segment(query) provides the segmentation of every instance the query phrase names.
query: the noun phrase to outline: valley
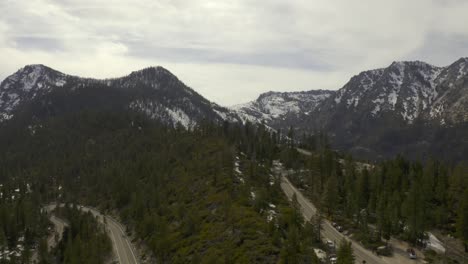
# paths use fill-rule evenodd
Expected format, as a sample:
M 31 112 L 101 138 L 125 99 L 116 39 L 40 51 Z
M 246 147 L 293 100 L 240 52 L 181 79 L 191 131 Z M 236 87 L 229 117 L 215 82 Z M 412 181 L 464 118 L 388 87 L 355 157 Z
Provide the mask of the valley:
M 461 60 L 448 67 L 435 67 L 419 62 L 394 63 L 388 68 L 364 72 L 354 77 L 340 90 L 285 93 L 272 92 L 261 95 L 257 101 L 229 108 L 220 106 L 204 98 L 163 67 L 150 67 L 119 78 L 99 80 L 66 75 L 43 65 L 27 65 L 0 83 L 0 127 L 2 202 L 6 217 L 3 221 L 5 240 L 2 245 L 10 260 L 30 258 L 29 254 L 45 243 L 49 216 L 40 212 L 41 205 L 53 202 L 93 205 L 79 208 L 83 213 L 90 212 L 100 225 L 106 224 L 105 235 L 118 263 L 311 263 L 335 262 L 336 258 L 369 263 L 402 263 L 445 260 L 450 257 L 435 253 L 422 244 L 429 231 L 435 230 L 459 238 L 463 236 L 467 171 L 464 156 L 465 121 L 462 107 L 430 114 L 436 105 L 465 105 L 466 75 Z M 80 245 L 58 244 L 34 257 L 42 261 L 93 257 L 81 253 Z M 41 223 L 25 219 L 23 225 L 14 227 L 11 219 L 23 217 L 11 209 L 34 198 L 34 202 L 23 210 L 36 212 Z M 107 242 L 99 236 L 93 238 L 103 251 Z M 337 230 L 337 224 L 346 226 L 347 236 Z M 416 251 L 416 260 L 411 260 L 406 249 Z M 121 220 L 117 221 L 99 212 L 110 212 Z M 63 226 L 58 218 L 51 218 L 57 227 Z M 356 152 L 356 148 L 373 151 L 364 153 Z M 317 211 L 322 222 L 316 225 Z M 17 236 L 29 237 L 22 243 Z M 93 229 L 90 219 L 85 226 Z M 418 105 L 410 111 L 409 104 Z M 419 94 L 410 98 L 406 93 Z

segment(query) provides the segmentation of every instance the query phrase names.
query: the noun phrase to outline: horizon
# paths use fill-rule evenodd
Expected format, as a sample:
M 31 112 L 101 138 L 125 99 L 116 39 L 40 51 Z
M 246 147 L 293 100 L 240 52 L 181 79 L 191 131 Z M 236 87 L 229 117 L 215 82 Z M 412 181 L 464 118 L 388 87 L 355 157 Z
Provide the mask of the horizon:
M 305 92 L 315 90 L 321 90 L 336 91 L 344 87 L 344 86 L 352 77 L 357 75 L 362 72 L 373 70 L 386 68 L 397 62 L 420 62 L 428 64 L 435 67 L 447 67 L 453 63 L 459 60 L 464 59 L 468 60 L 468 56 L 463 56 L 459 58 L 446 65 L 436 65 L 432 63 L 420 60 L 393 61 L 386 66 L 376 68 L 372 69 L 364 69 L 354 74 L 344 83 L 340 86 L 335 89 L 320 89 L 298 90 L 284 91 L 286 90 L 267 90 L 263 91 L 258 94 L 253 98 L 248 101 L 235 103 L 228 105 L 222 104 L 213 100 L 193 87 L 188 83 L 182 79 L 174 72 L 169 68 L 168 68 L 163 65 L 144 66 L 143 68 L 132 70 L 128 73 L 117 76 L 100 77 L 84 76 L 79 75 L 71 73 L 65 72 L 61 70 L 42 63 L 32 64 L 27 64 L 17 69 L 17 70 L 3 78 L 0 79 L 0 83 L 7 78 L 25 67 L 30 66 L 44 66 L 61 73 L 66 75 L 79 77 L 82 78 L 88 78 L 101 80 L 122 78 L 134 72 L 137 72 L 149 68 L 154 68 L 161 67 L 167 70 L 175 76 L 188 87 L 192 89 L 210 101 L 218 104 L 223 107 L 232 107 L 245 104 L 256 100 L 260 95 L 271 92 L 276 93 L 283 93 L 288 92 L 295 93 Z

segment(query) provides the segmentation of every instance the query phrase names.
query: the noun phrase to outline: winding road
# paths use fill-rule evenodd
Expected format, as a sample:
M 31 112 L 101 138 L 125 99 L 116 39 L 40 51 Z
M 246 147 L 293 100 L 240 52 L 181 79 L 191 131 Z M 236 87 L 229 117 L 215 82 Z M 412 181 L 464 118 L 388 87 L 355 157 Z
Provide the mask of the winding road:
M 124 264 L 138 264 L 139 262 L 137 257 L 136 252 L 131 243 L 131 239 L 125 233 L 123 225 L 111 217 L 103 214 L 94 208 L 79 205 L 78 207 L 81 211 L 85 212 L 89 212 L 98 219 L 100 223 L 104 224 L 107 230 L 112 242 L 115 254 L 119 263 Z M 57 223 L 60 227 L 64 222 L 55 216 L 51 216 L 51 220 L 57 228 Z M 55 204 L 51 204 L 46 206 L 45 207 L 46 211 L 51 212 L 54 210 L 57 205 Z M 64 204 L 60 204 L 60 206 L 64 206 Z M 55 218 L 55 222 L 52 218 Z

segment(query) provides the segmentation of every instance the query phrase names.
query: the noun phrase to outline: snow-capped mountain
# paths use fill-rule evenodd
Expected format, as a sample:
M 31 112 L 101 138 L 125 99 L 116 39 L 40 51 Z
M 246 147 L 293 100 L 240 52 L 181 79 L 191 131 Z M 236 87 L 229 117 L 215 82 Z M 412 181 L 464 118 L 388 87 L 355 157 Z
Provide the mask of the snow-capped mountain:
M 16 117 L 28 124 L 33 124 L 42 118 L 88 109 L 111 109 L 136 111 L 171 125 L 179 124 L 187 128 L 191 127 L 203 120 L 219 122 L 223 121 L 263 123 L 271 128 L 285 130 L 292 126 L 301 132 L 310 133 L 317 131 L 328 132 L 336 148 L 351 152 L 358 156 L 372 158 L 390 156 L 402 153 L 415 157 L 425 157 L 433 155 L 458 159 L 468 155 L 468 58 L 462 58 L 447 67 L 438 67 L 419 61 L 393 63 L 386 68 L 364 71 L 353 77 L 338 91 L 315 90 L 303 92 L 269 92 L 261 95 L 255 101 L 227 109 L 209 101 L 184 84 L 174 75 L 162 67 L 150 67 L 119 78 L 99 80 L 68 75 L 42 65 L 28 65 L 7 78 L 0 84 L 0 125 Z
M 283 126 L 283 123 L 295 118 L 300 118 L 304 115 L 307 116 L 314 112 L 318 105 L 326 99 L 333 95 L 336 92 L 325 90 L 310 90 L 312 91 L 296 92 L 269 92 L 262 94 L 254 101 L 244 104 L 242 104 L 231 107 L 240 117 L 244 121 L 249 121 L 255 123 L 264 123 L 274 127 L 279 126 Z
M 267 93 L 262 95 L 255 101 L 231 108 L 245 120 L 265 123 L 276 129 L 288 129 L 291 125 L 302 132 L 324 131 L 328 133 L 337 148 L 352 152 L 362 157 L 392 156 L 399 153 L 406 153 L 413 156 L 444 155 L 448 156 L 461 153 L 468 153 L 468 129 L 468 58 L 462 58 L 447 67 L 438 67 L 419 61 L 394 62 L 386 68 L 364 71 L 353 77 L 338 91 L 315 91 L 296 93 Z
M 431 108 L 426 115 L 427 118 L 439 120 L 443 123 L 447 122 L 450 123 L 459 123 L 468 121 L 468 58 L 462 58 L 441 71 L 436 80 L 436 92 L 437 96 L 434 100 Z
M 152 67 L 133 72 L 127 76 L 119 78 L 100 80 L 67 75 L 42 65 L 28 65 L 7 78 L 0 84 L 0 122 L 12 119 L 21 108 L 32 104 L 35 108 L 34 115 L 56 113 L 62 111 L 89 107 L 109 107 L 126 108 L 145 113 L 150 117 L 161 120 L 166 123 L 174 125 L 179 124 L 188 128 L 203 120 L 221 121 L 226 120 L 237 121 L 236 116 L 228 110 L 209 101 L 184 84 L 175 76 L 167 70 L 161 67 Z M 66 106 L 64 102 L 69 102 Z
M 11 119 L 13 117 L 13 113 L 20 104 L 27 101 L 33 100 L 36 96 L 48 93 L 52 89 L 55 87 L 61 87 L 72 78 L 72 76 L 68 76 L 52 69 L 42 65 L 28 65 L 18 71 L 14 74 L 6 78 L 0 85 L 0 122 Z
M 361 116 L 372 119 L 380 119 L 387 115 L 393 115 L 395 119 L 399 119 L 409 124 L 419 121 L 426 122 L 438 122 L 443 125 L 447 122 L 456 123 L 468 121 L 466 114 L 466 86 L 465 79 L 468 73 L 467 59 L 463 58 L 447 67 L 436 67 L 420 61 L 408 62 L 395 62 L 386 68 L 363 72 L 353 78 L 331 98 L 320 107 L 322 112 L 334 112 L 338 115 L 345 114 L 349 116 L 357 113 Z

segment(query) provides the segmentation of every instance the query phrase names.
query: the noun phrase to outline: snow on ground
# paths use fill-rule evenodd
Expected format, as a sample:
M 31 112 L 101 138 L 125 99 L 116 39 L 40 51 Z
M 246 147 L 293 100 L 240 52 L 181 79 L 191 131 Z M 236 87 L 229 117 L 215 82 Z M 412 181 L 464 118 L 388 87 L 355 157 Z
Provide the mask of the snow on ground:
M 28 91 L 32 89 L 37 82 L 42 73 L 42 67 L 36 65 L 31 66 L 33 67 L 32 71 L 24 78 L 23 79 L 23 89 L 26 91 Z
M 320 260 L 324 261 L 326 260 L 326 256 L 327 256 L 326 252 L 321 249 L 315 248 L 314 247 L 314 251 L 316 255 Z
M 242 177 L 243 175 L 242 171 L 240 169 L 240 160 L 239 156 L 236 156 L 234 164 L 234 171 L 237 177 L 242 184 L 246 183 L 245 182 L 244 178 Z
M 271 222 L 276 216 L 277 215 L 276 211 L 275 211 L 271 209 L 267 211 L 267 222 Z
M 61 87 L 65 85 L 66 84 L 66 80 L 64 79 L 60 79 L 56 81 L 55 85 Z
M 8 261 L 12 259 L 12 257 L 16 257 L 17 258 L 21 257 L 23 252 L 24 252 L 24 247 L 22 243 L 24 242 L 24 237 L 20 237 L 18 240 L 18 242 L 15 248 L 12 250 L 11 251 L 7 248 L 0 249 L 0 260 L 4 260 Z
M 398 95 L 396 90 L 393 90 L 388 96 L 388 100 L 389 104 L 393 105 L 392 106 L 392 110 L 394 110 L 398 99 Z
M 444 254 L 446 250 L 443 245 L 441 241 L 436 238 L 432 233 L 428 232 L 428 239 L 426 242 L 427 246 L 426 247 L 435 251 L 440 254 Z
M 169 114 L 175 124 L 179 123 L 180 124 L 186 128 L 190 128 L 191 126 L 191 120 L 189 116 L 183 111 L 181 109 L 177 109 L 173 110 L 173 109 L 166 108 L 167 113 Z

